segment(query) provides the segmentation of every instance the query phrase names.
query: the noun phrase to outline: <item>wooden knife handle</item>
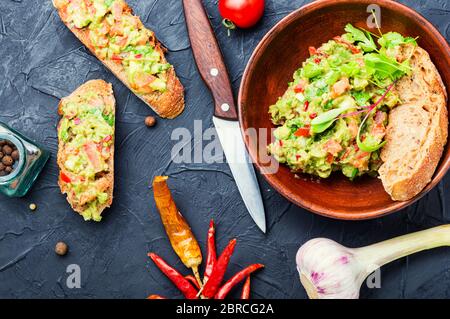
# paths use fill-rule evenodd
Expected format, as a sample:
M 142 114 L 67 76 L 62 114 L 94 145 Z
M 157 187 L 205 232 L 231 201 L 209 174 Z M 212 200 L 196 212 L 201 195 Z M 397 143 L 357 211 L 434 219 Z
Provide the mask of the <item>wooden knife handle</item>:
M 206 84 L 212 92 L 215 104 L 215 116 L 225 119 L 232 120 L 237 120 L 237 113 L 232 90 L 228 73 L 223 58 L 221 51 L 210 22 L 201 0 L 183 0 L 184 11 L 187 28 L 195 61 L 202 77 Z

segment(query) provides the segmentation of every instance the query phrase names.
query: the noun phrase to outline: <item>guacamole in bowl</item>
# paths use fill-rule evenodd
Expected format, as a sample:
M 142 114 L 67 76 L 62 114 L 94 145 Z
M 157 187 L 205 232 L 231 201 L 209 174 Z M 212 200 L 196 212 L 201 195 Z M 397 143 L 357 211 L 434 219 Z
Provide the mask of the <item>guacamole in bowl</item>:
M 325 178 L 329 177 L 333 171 L 340 171 L 350 179 L 366 174 L 376 175 L 381 164 L 380 149 L 383 145 L 389 110 L 399 104 L 399 99 L 394 90 L 394 82 L 410 72 L 409 59 L 406 48 L 417 45 L 414 38 L 405 37 L 395 32 L 376 35 L 348 24 L 345 28 L 346 33 L 335 37 L 318 48 L 309 47 L 310 56 L 294 74 L 293 79 L 285 93 L 269 110 L 273 124 L 278 126 L 274 132 L 275 141 L 268 146 L 268 152 L 274 156 L 276 160 L 289 166 L 293 172 L 310 174 Z

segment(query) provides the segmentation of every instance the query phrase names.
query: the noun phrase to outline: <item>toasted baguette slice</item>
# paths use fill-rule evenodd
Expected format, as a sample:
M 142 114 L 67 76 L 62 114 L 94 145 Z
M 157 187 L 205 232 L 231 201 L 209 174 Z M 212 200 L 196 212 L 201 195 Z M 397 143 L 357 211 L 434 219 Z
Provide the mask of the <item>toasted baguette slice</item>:
M 95 49 L 91 44 L 89 38 L 89 30 L 88 26 L 83 28 L 78 28 L 70 24 L 67 20 L 68 16 L 64 10 L 69 0 L 52 0 L 55 7 L 58 11 L 60 17 L 64 23 L 83 44 L 118 78 L 144 102 L 160 116 L 164 118 L 172 119 L 181 114 L 185 107 L 184 94 L 184 89 L 180 81 L 177 77 L 173 65 L 165 72 L 165 79 L 167 83 L 167 89 L 163 92 L 155 91 L 145 94 L 140 94 L 133 90 L 127 76 L 124 67 L 110 59 L 102 59 L 95 53 Z M 154 45 L 155 51 L 159 53 L 161 57 L 161 63 L 165 64 L 167 61 L 164 54 L 165 50 L 155 36 L 153 32 L 147 29 L 150 34 L 148 41 Z M 125 9 L 128 13 L 133 14 L 132 9 L 125 3 L 126 7 Z M 136 18 L 141 25 L 142 23 L 138 17 Z M 142 24 L 142 30 L 146 28 Z
M 389 115 L 389 122 L 386 137 L 387 142 L 381 153 L 381 157 L 384 162 L 378 171 L 384 187 L 394 201 L 405 201 L 411 199 L 421 192 L 431 180 L 442 155 L 444 147 L 447 142 L 448 128 L 447 102 L 446 89 L 438 72 L 426 51 L 419 47 L 412 48 L 404 48 L 412 54 L 411 60 L 412 74 L 404 77 L 397 83 L 395 88 L 401 99 L 401 105 L 392 110 Z
M 91 80 L 82 85 L 71 94 L 60 101 L 58 108 L 59 115 L 63 116 L 58 126 L 58 136 L 59 142 L 58 146 L 57 163 L 61 171 L 58 183 L 63 194 L 67 194 L 67 199 L 73 210 L 77 212 L 83 216 L 85 220 L 91 220 L 100 221 L 102 212 L 112 204 L 113 200 L 114 178 L 114 128 L 115 106 L 115 99 L 113 94 L 112 85 L 102 80 Z M 94 180 L 98 185 L 102 192 L 107 194 L 107 200 L 103 203 L 97 203 L 95 212 L 86 213 L 92 200 L 85 203 L 80 201 L 84 194 L 77 195 L 73 192 L 75 181 L 79 180 L 79 174 L 69 171 L 65 164 L 69 155 L 73 152 L 67 149 L 70 145 L 61 138 L 62 123 L 64 120 L 69 121 L 74 121 L 80 114 L 67 114 L 64 107 L 68 104 L 78 104 L 88 105 L 89 108 L 103 110 L 103 105 L 97 101 L 102 101 L 108 108 L 109 112 L 112 116 L 112 135 L 108 137 L 107 149 L 109 152 L 109 157 L 106 162 L 108 168 L 98 173 Z M 70 142 L 70 137 L 67 142 Z M 96 145 L 101 145 L 101 142 Z

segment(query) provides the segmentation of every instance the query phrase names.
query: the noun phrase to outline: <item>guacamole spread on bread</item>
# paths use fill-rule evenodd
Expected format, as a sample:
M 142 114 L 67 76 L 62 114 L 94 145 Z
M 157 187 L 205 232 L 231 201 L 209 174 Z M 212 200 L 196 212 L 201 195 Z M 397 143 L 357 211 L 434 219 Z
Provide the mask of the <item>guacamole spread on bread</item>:
M 72 28 L 82 29 L 86 30 L 89 46 L 101 60 L 109 60 L 117 64 L 117 68 L 124 68 L 131 88 L 135 92 L 139 94 L 148 94 L 156 91 L 163 92 L 167 89 L 167 72 L 172 66 L 165 61 L 162 50 L 156 44 L 156 40 L 153 32 L 145 28 L 140 19 L 132 14 L 131 10 L 123 0 L 54 0 L 55 6 L 60 10 L 63 20 Z
M 58 129 L 58 137 L 61 145 L 58 160 L 61 169 L 59 180 L 62 189 L 67 195 L 70 203 L 81 212 L 85 220 L 101 221 L 101 217 L 99 208 L 112 199 L 108 193 L 112 183 L 108 176 L 112 171 L 115 114 L 114 109 L 115 102 L 113 97 L 109 95 L 102 95 L 94 90 L 90 90 L 69 99 L 63 99 L 60 105 L 60 113 L 62 117 Z
M 351 179 L 364 174 L 376 174 L 381 164 L 379 151 L 383 144 L 389 111 L 400 102 L 392 86 L 397 79 L 410 72 L 409 57 L 402 55 L 402 46 L 416 46 L 415 39 L 404 37 L 398 33 L 392 32 L 377 36 L 348 24 L 345 29 L 346 33 L 329 41 L 318 48 L 309 47 L 310 56 L 294 74 L 293 79 L 285 93 L 269 110 L 273 124 L 278 126 L 274 132 L 275 141 L 268 146 L 268 151 L 281 163 L 287 164 L 293 172 L 312 174 L 326 179 L 333 171 L 340 171 Z

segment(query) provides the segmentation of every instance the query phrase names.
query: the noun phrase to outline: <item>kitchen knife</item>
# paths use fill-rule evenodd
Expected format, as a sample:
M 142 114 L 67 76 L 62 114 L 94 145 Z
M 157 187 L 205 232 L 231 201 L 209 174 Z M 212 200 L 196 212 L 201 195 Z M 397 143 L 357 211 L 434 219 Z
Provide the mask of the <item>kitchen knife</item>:
M 215 105 L 213 120 L 220 141 L 232 173 L 244 202 L 251 216 L 259 228 L 265 233 L 266 229 L 265 213 L 260 191 L 255 172 L 248 155 L 240 130 L 236 108 L 228 73 L 216 38 L 208 17 L 201 0 L 183 0 L 184 11 L 188 32 L 195 61 L 204 81 L 212 93 Z

